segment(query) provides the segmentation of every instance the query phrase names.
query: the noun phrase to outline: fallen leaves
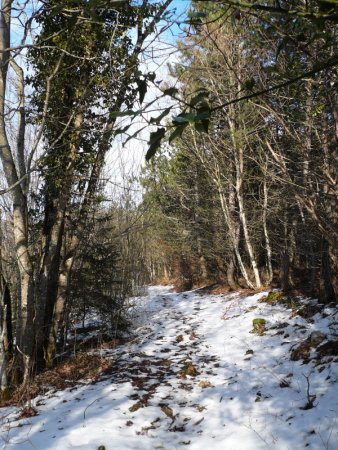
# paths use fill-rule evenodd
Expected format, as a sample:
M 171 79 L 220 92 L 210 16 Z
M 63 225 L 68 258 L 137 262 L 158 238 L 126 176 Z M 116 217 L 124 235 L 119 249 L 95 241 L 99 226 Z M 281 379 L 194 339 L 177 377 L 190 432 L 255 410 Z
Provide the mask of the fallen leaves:
M 38 413 L 37 409 L 31 406 L 25 406 L 21 411 L 20 416 L 19 414 L 19 419 L 27 418 L 36 416 Z
M 184 379 L 188 377 L 196 377 L 199 373 L 196 368 L 193 364 L 189 362 L 190 363 L 185 364 L 185 366 L 181 369 L 179 373 L 179 377 Z

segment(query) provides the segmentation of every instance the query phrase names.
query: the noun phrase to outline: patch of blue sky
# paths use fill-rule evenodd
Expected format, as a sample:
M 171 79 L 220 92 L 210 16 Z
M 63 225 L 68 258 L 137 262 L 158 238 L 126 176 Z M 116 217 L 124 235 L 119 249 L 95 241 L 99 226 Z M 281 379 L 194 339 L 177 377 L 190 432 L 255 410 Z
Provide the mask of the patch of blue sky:
M 187 18 L 187 11 L 191 5 L 191 0 L 173 0 L 170 6 L 170 10 L 174 10 L 174 16 L 172 24 L 171 29 L 172 40 L 174 41 L 182 35 L 182 27 Z

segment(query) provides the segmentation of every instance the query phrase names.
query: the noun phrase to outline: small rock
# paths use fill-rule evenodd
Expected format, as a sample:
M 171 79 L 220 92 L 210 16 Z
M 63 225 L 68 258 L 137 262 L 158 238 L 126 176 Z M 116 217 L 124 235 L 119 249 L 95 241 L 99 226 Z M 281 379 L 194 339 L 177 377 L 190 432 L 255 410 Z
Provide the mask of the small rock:
M 174 418 L 173 412 L 172 408 L 171 408 L 167 405 L 161 405 L 161 409 L 164 414 L 168 417 L 172 419 Z
M 144 406 L 140 401 L 136 403 L 129 408 L 130 413 L 131 412 L 135 412 L 139 409 L 144 407 Z
M 252 332 L 257 334 L 260 335 L 264 335 L 266 330 L 266 323 L 265 319 L 261 318 L 254 318 L 252 324 L 253 322 L 253 328 Z

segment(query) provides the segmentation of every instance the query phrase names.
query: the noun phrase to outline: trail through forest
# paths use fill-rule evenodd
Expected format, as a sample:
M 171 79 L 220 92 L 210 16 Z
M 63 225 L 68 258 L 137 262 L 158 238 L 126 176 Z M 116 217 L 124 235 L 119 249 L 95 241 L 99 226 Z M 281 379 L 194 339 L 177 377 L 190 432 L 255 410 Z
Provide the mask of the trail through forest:
M 99 380 L 86 380 L 64 391 L 49 391 L 31 401 L 38 414 L 33 417 L 20 418 L 20 409 L 4 407 L 1 411 L 1 449 L 21 450 L 61 450 L 69 449 L 96 450 L 101 446 L 107 450 L 191 449 L 198 450 L 207 448 L 232 450 L 271 449 L 338 449 L 337 342 L 337 311 L 328 307 L 319 309 L 315 301 L 288 304 L 277 300 L 266 292 L 251 295 L 243 292 L 212 295 L 204 290 L 175 293 L 168 287 L 156 286 L 150 288 L 147 296 L 136 299 L 132 314 L 134 337 L 129 342 L 114 349 L 102 349 L 92 352 L 112 360 L 112 367 Z

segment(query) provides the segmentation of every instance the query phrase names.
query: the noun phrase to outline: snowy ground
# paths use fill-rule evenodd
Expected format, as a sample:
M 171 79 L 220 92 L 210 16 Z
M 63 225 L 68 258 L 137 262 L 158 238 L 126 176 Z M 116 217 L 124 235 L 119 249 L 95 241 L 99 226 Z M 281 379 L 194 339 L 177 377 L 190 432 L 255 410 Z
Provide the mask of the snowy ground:
M 338 368 L 337 357 L 324 357 L 319 362 L 313 348 L 310 349 L 310 361 L 305 364 L 302 360 L 292 361 L 289 354 L 301 342 L 312 335 L 314 347 L 333 339 L 337 340 L 337 314 L 327 307 L 324 316 L 317 314 L 311 322 L 293 314 L 291 310 L 279 305 L 272 306 L 258 301 L 267 293 L 241 298 L 240 294 L 209 295 L 196 291 L 177 294 L 164 287 L 152 287 L 147 297 L 141 298 L 135 311 L 136 338 L 131 342 L 113 351 L 101 350 L 115 360 L 112 371 L 97 383 L 86 382 L 66 391 L 51 392 L 32 400 L 38 411 L 38 416 L 18 420 L 19 410 L 12 408 L 1 408 L 1 448 L 20 450 L 64 450 L 68 449 L 97 450 L 101 445 L 107 450 L 191 449 L 240 450 L 279 449 L 338 449 Z M 263 333 L 252 333 L 254 318 L 265 318 L 267 331 Z

